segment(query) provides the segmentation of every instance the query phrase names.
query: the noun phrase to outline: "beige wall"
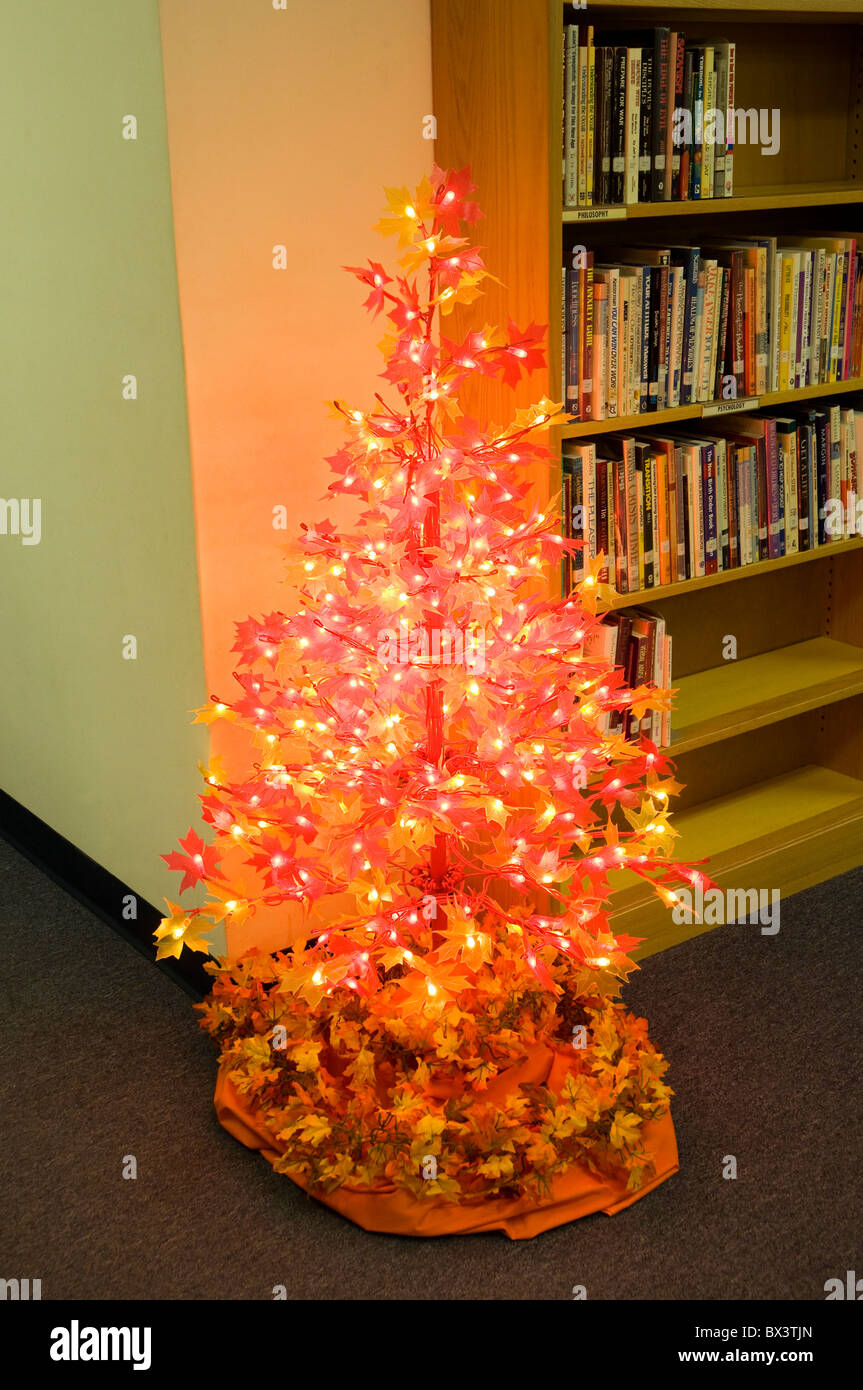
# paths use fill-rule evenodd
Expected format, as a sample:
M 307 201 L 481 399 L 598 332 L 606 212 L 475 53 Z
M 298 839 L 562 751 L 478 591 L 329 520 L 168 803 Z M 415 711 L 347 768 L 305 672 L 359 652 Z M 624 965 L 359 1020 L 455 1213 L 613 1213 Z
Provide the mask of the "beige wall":
M 332 0 L 325 4 L 287 0 L 284 11 L 263 0 L 160 0 L 176 243 L 187 379 L 208 692 L 221 695 L 231 689 L 233 621 L 288 606 L 291 598 L 280 582 L 283 532 L 272 529 L 273 507 L 285 505 L 294 530 L 300 521 L 339 515 L 332 503 L 321 500 L 330 479 L 325 459 L 342 438 L 324 403 L 335 395 L 369 402 L 382 364 L 375 347 L 383 332 L 362 310 L 360 286 L 339 267 L 391 255 L 395 247 L 370 230 L 381 214 L 382 186 L 415 182 L 431 167 L 433 145 L 422 137 L 423 118 L 432 112 L 428 0 Z M 254 941 L 280 945 L 278 924 L 269 938 L 259 917 L 252 923 Z M 288 269 L 273 269 L 273 246 L 287 246 Z M 225 738 L 215 725 L 216 747 Z
M 202 728 L 191 728 L 189 711 L 205 697 L 183 372 L 173 243 L 157 0 L 86 0 L 86 5 L 6 0 L 0 58 L 0 126 L 3 132 L 3 209 L 0 215 L 0 262 L 4 266 L 0 339 L 0 499 L 40 499 L 43 528 L 39 544 L 23 545 L 20 536 L 0 533 L 0 787 L 142 895 L 157 903 L 176 883 L 158 857 L 196 817 L 197 762 L 208 746 Z M 123 400 L 122 377 L 137 376 L 138 400 Z M 138 120 L 137 140 L 122 139 L 122 121 L 129 114 Z M 126 635 L 137 638 L 137 660 L 122 659 Z

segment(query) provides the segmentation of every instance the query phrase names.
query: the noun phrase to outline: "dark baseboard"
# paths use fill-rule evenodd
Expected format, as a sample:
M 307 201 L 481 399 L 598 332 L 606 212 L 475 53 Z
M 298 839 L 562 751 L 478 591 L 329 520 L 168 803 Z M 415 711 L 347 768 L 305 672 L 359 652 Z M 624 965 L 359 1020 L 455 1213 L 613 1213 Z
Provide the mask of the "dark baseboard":
M 133 946 L 170 979 L 195 998 L 200 999 L 211 990 L 213 980 L 203 969 L 204 956 L 184 951 L 180 959 L 156 962 L 153 934 L 164 914 L 6 793 L 0 790 L 0 835 L 74 898 L 91 911 Z M 137 919 L 129 921 L 122 918 L 123 899 L 132 895 L 136 901 Z

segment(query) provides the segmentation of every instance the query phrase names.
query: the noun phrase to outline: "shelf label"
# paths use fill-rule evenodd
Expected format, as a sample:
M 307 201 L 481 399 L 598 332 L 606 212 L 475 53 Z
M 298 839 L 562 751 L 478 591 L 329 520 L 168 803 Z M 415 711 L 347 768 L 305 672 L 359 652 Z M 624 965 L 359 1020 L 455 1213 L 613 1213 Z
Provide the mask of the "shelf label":
M 593 221 L 624 220 L 627 215 L 626 206 L 614 206 L 612 207 L 581 208 L 571 210 L 576 212 L 578 221 Z
M 710 402 L 703 405 L 702 410 L 702 418 L 755 409 L 759 407 L 759 398 L 755 397 L 748 398 L 732 398 L 727 400 Z

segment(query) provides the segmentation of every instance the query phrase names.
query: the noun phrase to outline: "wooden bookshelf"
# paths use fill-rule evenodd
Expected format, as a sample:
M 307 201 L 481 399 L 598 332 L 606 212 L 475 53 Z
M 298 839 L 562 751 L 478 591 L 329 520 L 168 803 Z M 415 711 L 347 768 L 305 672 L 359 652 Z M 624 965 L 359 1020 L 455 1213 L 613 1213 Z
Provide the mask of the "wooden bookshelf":
M 794 208 L 849 205 L 859 203 L 859 189 L 852 183 L 841 181 L 793 187 L 752 189 L 729 199 L 690 200 L 677 202 L 645 203 L 621 206 L 598 207 L 588 210 L 565 208 L 562 213 L 563 224 L 594 224 L 603 222 L 603 213 L 608 221 L 617 223 L 645 219 L 704 216 L 717 213 L 725 215 L 741 212 L 783 210 Z
M 610 591 L 606 604 L 609 609 L 614 610 L 656 603 L 664 599 L 750 578 L 755 578 L 791 567 L 825 559 L 833 559 L 837 556 L 863 548 L 863 538 L 855 537 L 844 540 L 837 540 L 814 550 L 796 553 L 772 560 L 761 561 L 729 570 L 624 594 Z
M 563 427 L 559 433 L 562 438 L 591 438 L 607 433 L 652 430 L 663 424 L 690 419 L 709 419 L 712 408 L 721 405 L 725 414 L 729 401 L 714 401 L 624 417 L 615 417 L 594 422 L 581 422 Z M 835 383 L 767 393 L 746 399 L 750 404 L 741 403 L 736 410 L 752 409 L 804 402 L 808 400 L 834 399 L 848 393 L 863 391 L 863 379 L 856 379 Z
M 515 404 L 525 405 L 543 393 L 560 400 L 561 264 L 574 245 L 641 244 L 649 223 L 651 240 L 667 225 L 669 242 L 765 229 L 787 235 L 863 225 L 863 0 L 753 0 L 716 0 L 708 3 L 593 0 L 586 12 L 554 0 L 431 0 L 436 159 L 443 167 L 471 166 L 486 216 L 478 230 L 486 261 L 503 283 L 488 286 L 483 320 L 549 323 L 549 370 L 519 385 Z M 673 852 L 686 861 L 709 859 L 711 876 L 725 887 L 779 889 L 784 897 L 863 862 L 863 538 L 853 537 L 807 552 L 632 594 L 609 596 L 613 609 L 646 604 L 663 615 L 674 638 L 673 684 L 678 692 L 670 750 L 685 788 L 672 823 L 679 836 Z M 781 110 L 781 150 L 770 158 L 745 145 L 735 151 L 734 198 L 633 205 L 603 213 L 563 208 L 562 179 L 563 25 L 589 23 L 600 29 L 643 27 L 670 21 L 693 38 L 722 35 L 737 42 L 737 106 Z M 614 900 L 615 926 L 644 940 L 642 956 L 709 929 L 705 924 L 675 924 L 667 908 L 640 882 L 623 876 Z M 549 438 L 555 452 L 564 438 L 590 438 L 613 431 L 638 431 L 711 413 L 701 404 L 632 417 L 567 425 Z M 465 404 L 478 419 L 509 420 L 513 396 L 483 379 Z M 863 388 L 863 380 L 760 395 L 759 407 L 838 398 Z M 544 501 L 560 494 L 558 466 L 531 480 Z M 454 331 L 475 326 L 469 309 L 456 312 Z M 737 660 L 723 660 L 723 643 L 730 634 L 737 641 Z

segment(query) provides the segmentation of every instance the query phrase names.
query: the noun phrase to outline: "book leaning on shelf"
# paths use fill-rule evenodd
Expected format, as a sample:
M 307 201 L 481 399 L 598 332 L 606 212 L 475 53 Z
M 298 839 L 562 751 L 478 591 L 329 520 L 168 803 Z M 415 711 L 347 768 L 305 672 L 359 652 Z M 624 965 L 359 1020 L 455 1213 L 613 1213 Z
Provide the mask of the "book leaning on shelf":
M 840 404 L 827 402 L 785 407 L 781 413 L 767 410 L 641 432 L 604 435 L 591 441 L 565 441 L 562 447 L 565 532 L 583 543 L 586 554 L 605 557 L 599 579 L 622 594 L 635 593 L 813 549 L 863 534 L 863 506 L 860 502 L 860 461 L 863 456 L 863 396 L 851 396 Z M 568 586 L 578 582 L 584 567 L 584 551 L 571 557 L 565 577 Z
M 733 195 L 736 44 L 722 38 L 688 42 L 684 33 L 667 27 L 601 33 L 592 25 L 566 25 L 564 35 L 563 108 L 563 205 L 571 208 L 729 197 Z
M 746 398 L 858 378 L 863 370 L 863 258 L 857 233 L 779 238 L 770 236 L 712 240 L 698 245 L 608 248 L 600 261 L 596 250 L 576 250 L 562 273 L 563 395 L 569 412 L 580 421 L 611 419 L 724 400 Z
M 584 642 L 584 657 L 601 657 L 604 661 L 622 669 L 625 685 L 634 690 L 648 683 L 665 689 L 671 686 L 672 637 L 668 632 L 664 618 L 639 607 L 623 613 L 606 614 L 602 623 Z M 642 736 L 648 738 L 658 747 L 668 745 L 671 740 L 671 716 L 669 711 L 649 710 L 638 720 L 630 712 L 607 711 L 602 717 L 605 733 L 618 733 L 627 738 Z

